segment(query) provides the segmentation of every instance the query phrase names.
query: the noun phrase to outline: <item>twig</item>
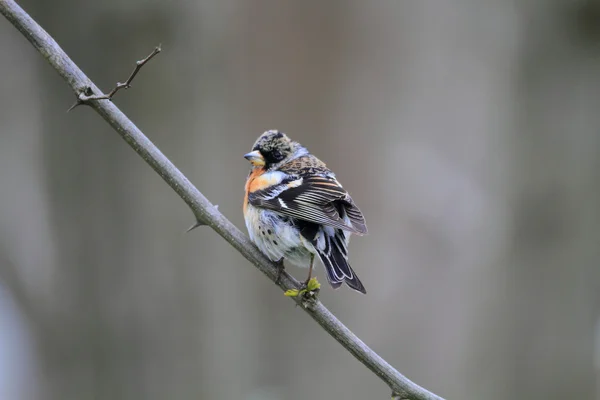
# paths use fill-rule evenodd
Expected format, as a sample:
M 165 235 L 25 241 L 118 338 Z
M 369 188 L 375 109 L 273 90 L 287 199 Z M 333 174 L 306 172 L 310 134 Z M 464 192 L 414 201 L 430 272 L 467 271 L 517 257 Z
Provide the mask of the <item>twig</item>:
M 66 111 L 68 112 L 72 110 L 78 106 L 86 103 L 91 100 L 112 100 L 113 96 L 121 89 L 127 89 L 131 88 L 131 84 L 133 80 L 144 65 L 154 57 L 162 51 L 160 43 L 147 57 L 141 60 L 137 61 L 134 69 L 129 77 L 124 83 L 118 82 L 108 95 L 92 95 L 89 91 L 85 91 L 81 93 L 77 96 L 77 101 Z
M 274 281 L 280 276 L 277 284 L 282 290 L 298 289 L 301 284 L 284 271 L 280 271 L 276 264 L 267 259 L 250 241 L 247 237 L 219 212 L 160 151 L 112 102 L 90 99 L 87 103 L 105 119 L 140 156 L 146 161 L 187 204 L 195 215 L 197 221 L 201 221 L 212 228 L 270 279 Z M 389 386 L 394 396 L 404 399 L 441 399 L 440 397 L 415 384 L 399 372 L 366 345 L 344 325 L 317 299 L 305 304 L 302 299 L 290 297 L 298 304 L 327 332 L 355 357 Z M 0 0 L 0 11 L 32 44 L 73 89 L 78 96 L 87 92 L 98 93 L 98 89 L 46 32 L 12 0 Z

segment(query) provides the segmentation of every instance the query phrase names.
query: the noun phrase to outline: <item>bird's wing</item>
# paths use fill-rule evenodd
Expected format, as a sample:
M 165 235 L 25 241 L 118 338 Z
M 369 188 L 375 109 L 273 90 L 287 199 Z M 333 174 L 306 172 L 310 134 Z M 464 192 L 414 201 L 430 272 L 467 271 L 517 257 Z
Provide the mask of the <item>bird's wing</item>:
M 261 190 L 257 190 L 249 194 L 248 201 L 254 206 L 271 210 L 283 215 L 314 223 L 325 225 L 359 234 L 367 234 L 366 224 L 362 214 L 349 195 L 336 179 L 330 176 L 314 175 L 305 176 L 289 175 L 279 183 Z

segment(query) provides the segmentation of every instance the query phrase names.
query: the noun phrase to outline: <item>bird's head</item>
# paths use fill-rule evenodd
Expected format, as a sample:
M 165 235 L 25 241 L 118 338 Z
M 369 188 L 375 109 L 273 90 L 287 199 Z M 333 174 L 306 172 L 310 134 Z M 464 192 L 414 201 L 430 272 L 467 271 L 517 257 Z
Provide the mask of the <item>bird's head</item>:
M 263 133 L 254 144 L 251 152 L 243 156 L 255 167 L 263 167 L 267 169 L 281 164 L 296 157 L 301 153 L 305 152 L 304 148 L 298 143 L 293 141 L 284 133 L 277 130 L 270 130 Z

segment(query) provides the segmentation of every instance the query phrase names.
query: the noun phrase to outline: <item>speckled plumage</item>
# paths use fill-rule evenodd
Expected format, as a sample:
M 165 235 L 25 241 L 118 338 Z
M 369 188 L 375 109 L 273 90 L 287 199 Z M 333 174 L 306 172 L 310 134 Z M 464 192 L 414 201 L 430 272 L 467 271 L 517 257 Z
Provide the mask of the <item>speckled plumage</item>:
M 352 233 L 361 235 L 367 233 L 364 217 L 351 198 L 324 163 L 310 153 L 298 143 L 292 141 L 280 131 L 267 131 L 260 136 L 253 146 L 253 151 L 246 156 L 254 165 L 247 179 L 244 203 L 244 215 L 250 238 L 264 254 L 274 261 L 285 259 L 299 266 L 308 267 L 315 254 L 324 265 L 330 285 L 336 289 L 344 282 L 357 291 L 366 293 L 364 287 L 348 263 L 347 247 Z

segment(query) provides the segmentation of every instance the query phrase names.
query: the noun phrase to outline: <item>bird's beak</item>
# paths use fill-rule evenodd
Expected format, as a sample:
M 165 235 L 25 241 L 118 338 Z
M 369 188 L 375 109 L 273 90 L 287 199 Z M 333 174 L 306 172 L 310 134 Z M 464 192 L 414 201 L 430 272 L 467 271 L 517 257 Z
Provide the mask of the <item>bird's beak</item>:
M 265 161 L 261 153 L 257 150 L 251 152 L 244 155 L 244 159 L 245 158 L 254 166 L 263 166 L 265 165 Z

